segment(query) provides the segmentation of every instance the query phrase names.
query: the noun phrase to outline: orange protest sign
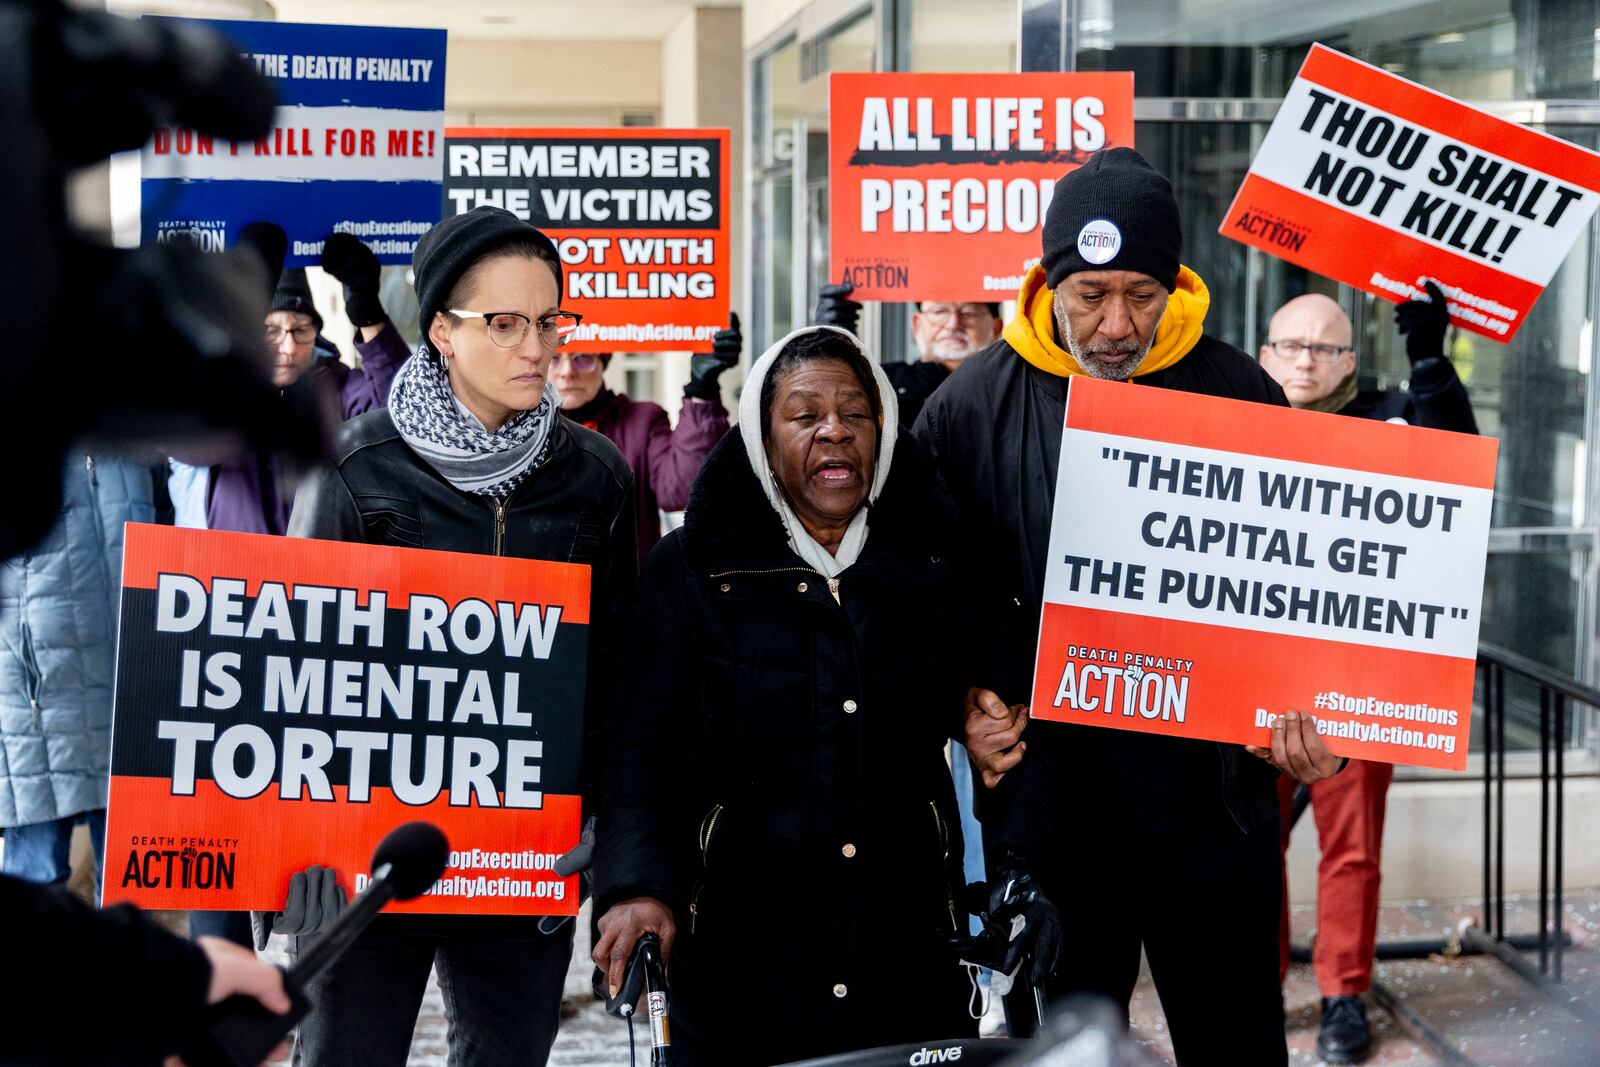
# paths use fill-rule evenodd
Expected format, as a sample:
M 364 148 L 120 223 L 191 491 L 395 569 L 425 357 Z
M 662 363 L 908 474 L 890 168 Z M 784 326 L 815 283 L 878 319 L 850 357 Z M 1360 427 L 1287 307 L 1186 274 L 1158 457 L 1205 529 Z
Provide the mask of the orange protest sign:
M 857 300 L 939 300 L 989 302 L 1015 298 L 1026 271 L 1040 259 L 1040 230 L 1057 180 L 1101 148 L 1133 145 L 1133 75 L 1120 72 L 993 74 L 837 73 L 830 75 L 830 279 L 852 282 Z
M 468 914 L 576 914 L 577 880 L 554 875 L 554 860 L 577 843 L 590 581 L 586 566 L 432 551 L 130 524 L 126 531 L 103 897 L 166 909 L 279 910 L 293 873 L 313 864 L 333 867 L 350 895 L 364 888 L 374 845 L 399 823 L 423 818 L 441 826 L 451 844 L 450 866 L 429 893 L 392 910 Z
M 444 218 L 487 204 L 506 208 L 541 229 L 557 243 L 566 273 L 562 306 L 584 318 L 567 347 L 570 352 L 656 351 L 710 351 L 715 332 L 728 326 L 730 295 L 729 131 L 725 129 L 622 128 L 449 128 L 445 130 Z
M 1031 713 L 1047 720 L 1245 744 L 1268 744 L 1270 722 L 1287 711 L 1312 713 L 1329 748 L 1340 756 L 1457 770 L 1465 767 L 1497 440 L 1077 377 L 1068 393 Z
M 1434 279 L 1445 294 L 1454 324 L 1502 342 L 1513 336 L 1600 204 L 1600 154 L 1485 112 L 1317 44 L 1306 58 L 1219 229 L 1222 234 L 1311 270 L 1396 302 L 1425 296 L 1424 281 Z

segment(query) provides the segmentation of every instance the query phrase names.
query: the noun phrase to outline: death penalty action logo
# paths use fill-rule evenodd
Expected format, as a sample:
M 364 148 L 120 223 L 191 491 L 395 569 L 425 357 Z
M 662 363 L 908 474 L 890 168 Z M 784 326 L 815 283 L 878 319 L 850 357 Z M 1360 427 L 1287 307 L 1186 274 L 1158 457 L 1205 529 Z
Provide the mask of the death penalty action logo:
M 1092 264 L 1099 265 L 1107 263 L 1119 253 L 1122 242 L 1120 231 L 1116 225 L 1109 220 L 1097 219 L 1089 222 L 1081 229 L 1077 239 L 1078 250 L 1083 259 Z

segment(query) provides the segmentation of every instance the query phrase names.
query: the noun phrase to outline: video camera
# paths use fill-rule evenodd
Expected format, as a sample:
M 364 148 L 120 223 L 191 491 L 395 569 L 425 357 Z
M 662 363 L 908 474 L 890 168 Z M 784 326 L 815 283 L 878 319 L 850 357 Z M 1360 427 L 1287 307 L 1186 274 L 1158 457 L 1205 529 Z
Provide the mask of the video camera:
M 0 560 L 28 547 L 54 523 L 60 500 L 61 459 L 71 443 L 83 437 L 163 455 L 172 444 L 275 450 L 305 460 L 321 453 L 332 429 L 310 389 L 280 392 L 271 385 L 261 326 L 277 270 L 246 250 L 208 256 L 179 241 L 119 251 L 79 233 L 67 212 L 66 181 L 71 170 L 143 145 L 157 125 L 178 125 L 232 140 L 253 140 L 272 128 L 275 91 L 224 37 L 204 31 L 70 7 L 61 0 L 0 0 L 0 126 L 14 138 L 7 167 L 0 170 L 0 289 L 9 301 L 7 351 L 0 358 L 0 394 L 13 408 L 0 425 L 0 451 L 10 458 L 13 490 L 0 514 Z

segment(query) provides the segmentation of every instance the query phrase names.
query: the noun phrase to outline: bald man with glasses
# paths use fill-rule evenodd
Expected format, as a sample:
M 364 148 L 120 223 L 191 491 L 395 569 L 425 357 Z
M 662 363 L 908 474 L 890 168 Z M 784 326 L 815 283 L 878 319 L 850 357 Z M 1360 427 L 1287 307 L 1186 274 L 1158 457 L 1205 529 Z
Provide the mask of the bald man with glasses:
M 1317 892 L 1318 915 L 1313 961 L 1323 1000 L 1318 1050 L 1325 1063 L 1362 1063 L 1371 1050 L 1371 1036 L 1362 996 L 1370 987 L 1376 938 L 1382 834 L 1387 790 L 1394 770 L 1391 764 L 1352 760 L 1344 772 L 1308 787 L 1321 850 Z M 1478 431 L 1466 390 L 1443 350 L 1449 324 L 1444 295 L 1429 281 L 1429 300 L 1401 303 L 1395 315 L 1411 366 L 1408 390 L 1359 390 L 1351 321 L 1337 303 L 1322 294 L 1307 294 L 1289 301 L 1272 317 L 1267 341 L 1260 347 L 1260 364 L 1280 384 L 1293 407 L 1474 434 Z M 1284 777 L 1278 784 L 1285 850 L 1288 844 L 1295 782 Z M 1286 876 L 1280 945 L 1282 975 L 1290 965 Z

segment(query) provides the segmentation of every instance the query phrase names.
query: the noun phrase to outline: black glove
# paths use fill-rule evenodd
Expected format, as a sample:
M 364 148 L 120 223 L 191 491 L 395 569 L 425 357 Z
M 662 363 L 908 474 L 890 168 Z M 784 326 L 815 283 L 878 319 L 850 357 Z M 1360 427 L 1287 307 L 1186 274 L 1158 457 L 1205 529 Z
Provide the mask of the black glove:
M 691 357 L 690 380 L 683 389 L 685 397 L 705 400 L 717 400 L 720 396 L 718 376 L 738 363 L 742 349 L 742 335 L 737 314 L 733 312 L 730 316 L 730 327 L 714 334 L 712 352 L 696 354 Z
M 1396 310 L 1396 320 L 1400 333 L 1405 335 L 1407 357 L 1412 366 L 1426 359 L 1443 357 L 1445 336 L 1449 326 L 1449 315 L 1444 295 L 1435 283 L 1430 280 L 1424 282 L 1430 301 L 1412 300 L 1401 303 Z
M 862 309 L 862 303 L 849 299 L 853 289 L 853 283 L 847 282 L 842 284 L 824 286 L 819 293 L 819 300 L 814 316 L 815 325 L 828 325 L 840 327 L 852 333 L 857 333 L 859 315 Z
M 274 292 L 282 270 L 287 251 L 287 238 L 284 230 L 273 222 L 255 221 L 247 224 L 241 229 L 238 240 L 238 247 L 249 249 L 261 259 L 268 273 L 268 296 L 269 300 Z
M 292 876 L 283 912 L 251 912 L 252 926 L 257 950 L 264 951 L 272 933 L 279 933 L 295 937 L 303 937 L 326 930 L 345 908 L 347 902 L 344 890 L 337 883 L 337 873 L 334 869 L 313 865 Z
M 325 238 L 321 260 L 321 267 L 343 284 L 347 316 L 356 328 L 380 325 L 388 320 L 379 296 L 380 265 L 376 256 L 360 239 L 351 234 L 336 232 Z
M 987 910 L 982 914 L 983 928 L 976 937 L 956 938 L 956 945 L 963 961 L 985 967 L 1000 975 L 1014 976 L 1024 956 L 1031 957 L 1029 979 L 1037 987 L 1042 986 L 1056 970 L 1062 943 L 1062 931 L 1059 913 L 1053 904 L 1043 893 L 1035 877 L 1017 855 L 1008 853 L 989 882 Z

